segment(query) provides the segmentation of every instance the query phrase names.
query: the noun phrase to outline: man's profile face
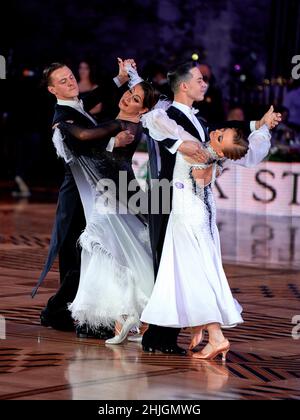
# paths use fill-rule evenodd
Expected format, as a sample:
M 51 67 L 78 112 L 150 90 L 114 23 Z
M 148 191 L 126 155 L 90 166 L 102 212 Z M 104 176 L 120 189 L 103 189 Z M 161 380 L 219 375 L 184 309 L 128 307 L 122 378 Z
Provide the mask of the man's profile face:
M 206 92 L 207 88 L 207 84 L 204 82 L 203 77 L 200 71 L 197 67 L 194 67 L 189 73 L 193 76 L 186 82 L 187 89 L 186 94 L 194 101 L 202 101 Z
M 72 71 L 66 66 L 58 69 L 54 71 L 51 75 L 51 79 L 50 83 L 48 87 L 49 92 L 55 95 L 59 99 L 65 100 L 69 100 L 73 99 L 78 96 L 79 92 L 78 84 L 74 75 Z

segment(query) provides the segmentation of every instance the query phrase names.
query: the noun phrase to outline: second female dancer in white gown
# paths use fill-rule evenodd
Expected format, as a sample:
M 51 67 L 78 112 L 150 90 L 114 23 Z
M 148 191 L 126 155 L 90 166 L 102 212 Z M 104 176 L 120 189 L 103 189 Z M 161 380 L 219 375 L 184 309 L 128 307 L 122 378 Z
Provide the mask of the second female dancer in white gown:
M 150 299 L 141 316 L 141 320 L 146 323 L 175 328 L 196 327 L 201 334 L 207 325 L 218 324 L 223 327 L 232 327 L 243 322 L 241 314 L 242 308 L 232 295 L 222 264 L 220 241 L 216 220 L 216 209 L 212 190 L 209 186 L 199 185 L 195 177 L 198 171 L 202 172 L 202 181 L 206 170 L 210 167 L 211 173 L 204 182 L 208 184 L 214 181 L 218 168 L 218 161 L 224 157 L 222 150 L 222 141 L 225 148 L 225 141 L 233 149 L 239 147 L 231 142 L 236 131 L 231 129 L 210 133 L 210 146 L 203 146 L 207 150 L 208 160 L 207 164 L 199 165 L 188 162 L 181 153 L 177 152 L 173 178 L 173 198 L 172 209 L 168 222 L 159 269 L 154 288 Z M 154 110 L 143 117 L 145 127 L 149 129 L 151 137 L 159 141 L 165 138 L 193 140 L 198 141 L 172 120 L 167 115 L 163 110 Z M 224 357 L 229 349 L 229 343 L 226 339 L 220 348 L 210 350 L 204 358 L 212 358 L 222 352 Z M 269 140 L 270 136 L 267 125 L 251 134 L 252 140 L 263 137 Z M 220 135 L 223 140 L 219 143 Z

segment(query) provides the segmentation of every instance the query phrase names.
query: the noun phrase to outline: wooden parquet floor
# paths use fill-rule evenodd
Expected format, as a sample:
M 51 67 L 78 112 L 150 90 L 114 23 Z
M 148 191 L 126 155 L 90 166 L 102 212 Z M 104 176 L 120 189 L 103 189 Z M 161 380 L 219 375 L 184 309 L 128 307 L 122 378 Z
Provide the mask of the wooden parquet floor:
M 35 299 L 31 299 L 30 293 L 42 267 L 47 250 L 55 208 L 54 204 L 31 204 L 26 202 L 0 204 L 0 399 L 13 400 L 35 399 L 91 399 L 95 400 L 116 399 L 150 400 L 157 399 L 300 399 L 300 272 L 294 269 L 279 266 L 275 269 L 270 267 L 254 265 L 248 267 L 236 264 L 225 264 L 225 270 L 235 296 L 243 306 L 245 323 L 225 333 L 232 346 L 225 365 L 220 361 L 203 362 L 187 357 L 166 356 L 161 353 L 151 354 L 142 353 L 141 344 L 130 342 L 117 346 L 106 346 L 103 341 L 79 339 L 72 333 L 60 332 L 39 326 L 39 313 L 58 285 L 58 268 L 56 264 Z M 188 347 L 189 331 L 183 330 L 180 337 L 181 346 Z

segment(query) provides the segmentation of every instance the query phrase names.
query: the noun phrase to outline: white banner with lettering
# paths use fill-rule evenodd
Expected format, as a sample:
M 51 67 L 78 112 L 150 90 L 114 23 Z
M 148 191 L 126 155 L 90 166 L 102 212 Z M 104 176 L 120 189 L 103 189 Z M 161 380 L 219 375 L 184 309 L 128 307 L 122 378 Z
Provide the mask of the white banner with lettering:
M 215 197 L 218 209 L 234 210 L 238 212 L 254 214 L 263 214 L 283 216 L 300 216 L 300 187 L 299 183 L 300 173 L 300 163 L 263 162 L 258 166 L 254 168 L 246 168 L 234 165 L 224 171 L 220 178 L 219 177 L 215 186 Z
M 224 170 L 222 175 L 218 178 L 214 189 L 215 197 L 218 209 L 233 210 L 243 213 L 266 215 L 289 216 L 300 216 L 300 163 L 264 162 L 254 168 L 245 168 L 240 166 L 234 165 Z M 138 152 L 134 154 L 133 165 L 136 175 L 143 185 L 144 184 L 146 175 L 147 167 L 148 153 Z

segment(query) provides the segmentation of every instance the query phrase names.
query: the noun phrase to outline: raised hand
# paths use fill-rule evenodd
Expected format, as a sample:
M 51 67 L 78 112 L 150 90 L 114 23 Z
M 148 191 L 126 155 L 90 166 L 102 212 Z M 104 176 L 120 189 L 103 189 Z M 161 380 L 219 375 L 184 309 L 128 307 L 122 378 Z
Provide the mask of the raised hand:
M 124 147 L 131 143 L 134 139 L 134 135 L 130 133 L 129 129 L 124 131 L 122 131 L 115 136 L 115 144 L 114 146 L 115 148 L 120 147 Z
M 131 65 L 133 69 L 137 70 L 137 66 L 135 60 L 133 59 L 125 59 L 123 62 L 125 67 L 127 65 L 125 64 L 129 64 Z
M 258 128 L 262 127 L 265 123 L 267 125 L 269 129 L 271 129 L 277 126 L 281 120 L 281 115 L 280 113 L 276 113 L 274 112 L 274 108 L 272 105 L 267 112 L 258 123 Z
M 129 77 L 126 68 L 126 64 L 130 64 L 136 71 L 137 67 L 137 66 L 134 59 L 128 59 L 122 60 L 119 56 L 117 59 L 119 67 L 119 72 L 118 77 L 120 81 L 124 82 L 128 81 Z

